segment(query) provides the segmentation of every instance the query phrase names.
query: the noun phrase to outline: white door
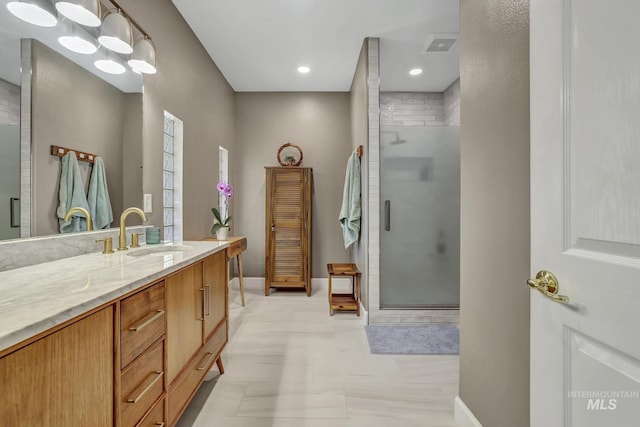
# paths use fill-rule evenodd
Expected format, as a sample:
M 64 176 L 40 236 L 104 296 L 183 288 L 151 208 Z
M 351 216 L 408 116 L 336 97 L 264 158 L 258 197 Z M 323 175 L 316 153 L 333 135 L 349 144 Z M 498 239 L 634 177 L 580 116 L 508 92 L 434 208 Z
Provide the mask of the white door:
M 531 198 L 532 276 L 540 270 L 549 270 L 557 276 L 560 294 L 570 297 L 567 304 L 555 301 L 533 288 L 531 294 L 531 427 L 636 427 L 640 425 L 640 0 L 531 0 Z

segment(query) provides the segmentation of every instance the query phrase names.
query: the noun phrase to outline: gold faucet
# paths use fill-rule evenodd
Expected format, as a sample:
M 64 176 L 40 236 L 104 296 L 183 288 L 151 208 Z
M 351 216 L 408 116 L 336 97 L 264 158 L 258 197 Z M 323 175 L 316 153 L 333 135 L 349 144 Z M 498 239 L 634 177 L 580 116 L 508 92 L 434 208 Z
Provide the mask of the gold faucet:
M 125 225 L 126 217 L 131 213 L 135 213 L 139 215 L 143 221 L 147 220 L 144 212 L 140 209 L 136 207 L 130 207 L 123 211 L 120 218 L 119 244 L 118 249 L 120 251 L 127 250 L 126 241 Z
M 87 221 L 87 231 L 91 231 L 93 230 L 92 219 L 90 213 L 85 209 L 81 207 L 72 207 L 67 213 L 64 219 L 64 221 L 70 221 L 73 213 L 76 212 L 80 212 L 84 214 Z

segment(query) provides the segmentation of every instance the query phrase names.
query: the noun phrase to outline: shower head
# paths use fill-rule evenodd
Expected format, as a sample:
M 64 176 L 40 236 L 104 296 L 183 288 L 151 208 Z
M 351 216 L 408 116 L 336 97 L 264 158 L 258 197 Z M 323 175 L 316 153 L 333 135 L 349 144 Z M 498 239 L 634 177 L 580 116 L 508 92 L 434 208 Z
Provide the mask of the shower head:
M 395 140 L 390 141 L 389 144 L 394 145 L 402 144 L 408 141 L 399 139 L 399 133 L 394 131 L 381 131 L 381 133 L 385 133 L 394 134 L 395 136 Z

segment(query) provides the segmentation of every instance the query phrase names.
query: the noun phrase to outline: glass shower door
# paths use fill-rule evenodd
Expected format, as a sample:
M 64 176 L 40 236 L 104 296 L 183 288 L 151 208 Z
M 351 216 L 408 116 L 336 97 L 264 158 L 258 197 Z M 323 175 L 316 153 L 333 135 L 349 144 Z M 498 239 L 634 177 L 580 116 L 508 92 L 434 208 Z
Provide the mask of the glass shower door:
M 380 148 L 381 163 L 380 262 L 380 308 L 454 308 L 459 306 L 460 211 L 460 166 L 459 127 L 431 126 L 382 126 Z

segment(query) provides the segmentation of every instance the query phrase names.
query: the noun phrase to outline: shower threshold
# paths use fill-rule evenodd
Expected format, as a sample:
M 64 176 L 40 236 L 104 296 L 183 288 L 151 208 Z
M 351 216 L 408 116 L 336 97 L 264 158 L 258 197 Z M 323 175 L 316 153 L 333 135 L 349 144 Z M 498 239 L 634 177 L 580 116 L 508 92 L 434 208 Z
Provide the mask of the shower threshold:
M 382 310 L 459 310 L 461 305 L 457 304 L 458 305 L 381 305 L 380 308 Z

